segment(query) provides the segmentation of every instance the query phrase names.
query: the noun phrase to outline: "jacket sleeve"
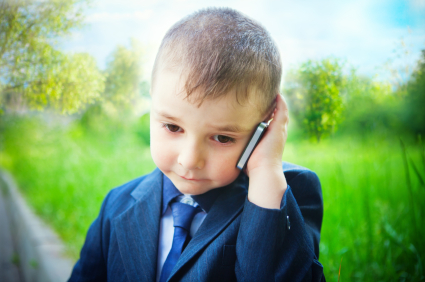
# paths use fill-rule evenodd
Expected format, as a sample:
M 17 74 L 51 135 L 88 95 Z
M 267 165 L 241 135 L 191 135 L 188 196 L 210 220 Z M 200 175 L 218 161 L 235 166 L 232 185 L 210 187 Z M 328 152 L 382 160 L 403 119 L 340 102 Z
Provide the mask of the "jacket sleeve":
M 106 281 L 107 277 L 106 260 L 103 251 L 102 234 L 105 208 L 110 194 L 108 194 L 103 202 L 98 216 L 91 225 L 87 233 L 85 242 L 80 253 L 80 258 L 75 265 L 68 281 L 70 282 L 95 281 Z
M 323 207 L 320 183 L 315 173 L 304 169 L 288 179 L 288 187 L 282 199 L 281 209 L 268 209 L 257 206 L 246 199 L 242 215 L 240 227 L 237 239 L 236 250 L 237 258 L 235 268 L 237 281 L 325 281 L 323 274 L 323 266 L 317 261 L 318 251 L 318 244 L 323 213 Z M 300 195 L 297 199 L 293 194 Z

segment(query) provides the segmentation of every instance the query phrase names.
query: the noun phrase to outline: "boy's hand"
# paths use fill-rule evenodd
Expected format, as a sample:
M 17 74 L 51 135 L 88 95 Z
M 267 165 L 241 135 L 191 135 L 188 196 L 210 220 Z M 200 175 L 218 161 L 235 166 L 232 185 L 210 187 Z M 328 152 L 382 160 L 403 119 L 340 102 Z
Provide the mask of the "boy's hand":
M 247 164 L 246 172 L 249 177 L 249 183 L 248 200 L 253 203 L 261 207 L 268 208 L 280 209 L 280 205 L 284 192 L 286 191 L 287 185 L 282 169 L 282 156 L 287 137 L 288 111 L 286 103 L 279 94 L 276 99 L 276 107 L 273 114 L 273 119 L 263 137 L 253 152 Z

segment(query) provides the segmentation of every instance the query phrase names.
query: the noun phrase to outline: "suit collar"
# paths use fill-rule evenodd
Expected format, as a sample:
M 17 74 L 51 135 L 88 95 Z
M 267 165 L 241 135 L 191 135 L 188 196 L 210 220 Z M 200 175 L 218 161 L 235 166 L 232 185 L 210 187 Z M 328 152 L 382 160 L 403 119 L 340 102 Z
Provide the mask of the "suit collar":
M 131 193 L 131 195 L 136 201 L 144 198 L 149 195 L 152 191 L 152 188 L 157 187 L 163 188 L 162 187 L 162 177 L 163 173 L 157 168 L 156 169 L 146 176 L 136 187 Z
M 121 256 L 129 281 L 155 281 L 156 275 L 159 230 L 162 190 L 162 173 L 159 169 L 155 169 L 151 174 L 147 175 L 133 191 L 131 195 L 136 201 L 130 208 L 113 220 L 115 227 L 117 239 Z

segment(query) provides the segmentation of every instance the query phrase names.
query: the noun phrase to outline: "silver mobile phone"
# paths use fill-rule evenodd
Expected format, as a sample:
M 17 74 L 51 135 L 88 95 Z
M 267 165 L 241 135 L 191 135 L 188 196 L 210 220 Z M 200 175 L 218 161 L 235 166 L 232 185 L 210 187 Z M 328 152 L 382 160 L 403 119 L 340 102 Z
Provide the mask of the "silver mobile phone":
M 268 126 L 268 124 L 264 122 L 261 122 L 258 126 L 248 143 L 243 152 L 236 165 L 240 170 L 244 169 L 252 153 L 264 134 Z

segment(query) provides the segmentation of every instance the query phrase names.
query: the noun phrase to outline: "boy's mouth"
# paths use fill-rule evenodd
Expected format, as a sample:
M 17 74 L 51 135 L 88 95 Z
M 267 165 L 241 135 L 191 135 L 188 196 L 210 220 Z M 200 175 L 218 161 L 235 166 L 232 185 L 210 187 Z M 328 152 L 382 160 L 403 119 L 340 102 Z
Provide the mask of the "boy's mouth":
M 203 179 L 188 178 L 183 176 L 179 176 L 182 178 L 186 180 L 195 181 L 202 181 Z

